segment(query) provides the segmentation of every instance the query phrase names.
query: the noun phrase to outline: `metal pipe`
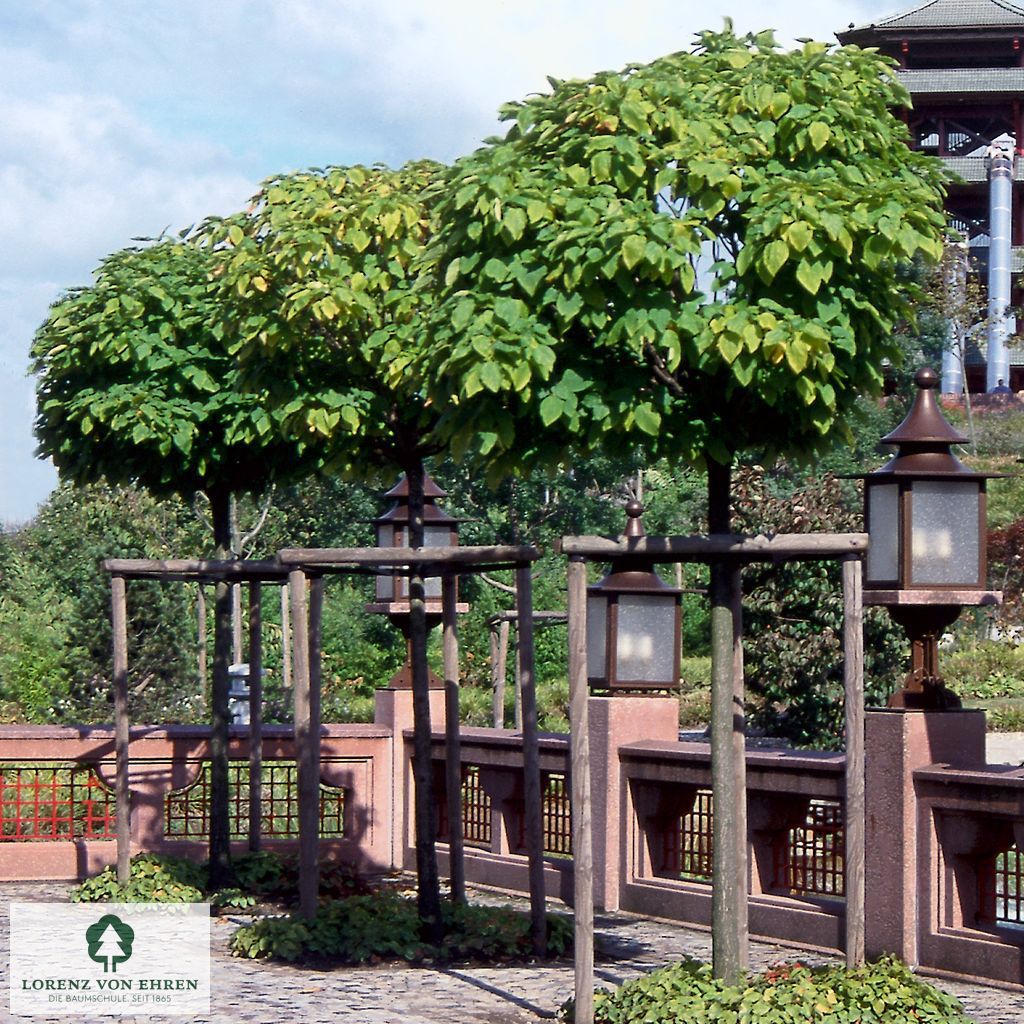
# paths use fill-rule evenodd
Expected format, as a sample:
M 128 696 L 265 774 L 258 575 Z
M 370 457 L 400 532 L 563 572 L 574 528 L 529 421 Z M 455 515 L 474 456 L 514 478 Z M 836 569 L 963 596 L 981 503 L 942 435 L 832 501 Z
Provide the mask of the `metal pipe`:
M 942 356 L 942 367 L 941 386 L 943 395 L 962 395 L 964 391 L 964 364 L 966 357 L 967 325 L 964 321 L 964 310 L 966 299 L 967 247 L 966 243 L 947 240 L 946 247 L 948 254 L 945 269 L 945 289 L 948 300 L 948 337 Z
M 1004 144 L 994 143 L 989 149 L 989 225 L 988 312 L 989 316 L 986 387 L 990 393 L 1001 383 L 1009 384 L 1009 358 L 1007 344 L 1011 279 L 1011 230 L 1012 218 L 1013 150 Z

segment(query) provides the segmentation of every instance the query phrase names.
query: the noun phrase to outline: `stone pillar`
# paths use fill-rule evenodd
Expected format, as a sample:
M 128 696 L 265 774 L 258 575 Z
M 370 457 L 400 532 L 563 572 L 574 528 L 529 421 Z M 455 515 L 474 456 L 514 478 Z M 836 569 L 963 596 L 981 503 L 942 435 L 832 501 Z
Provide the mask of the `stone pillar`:
M 404 732 L 413 729 L 413 694 L 411 689 L 377 689 L 375 696 L 375 724 L 388 728 L 392 732 L 390 776 L 392 790 L 391 803 L 393 811 L 390 846 L 392 867 L 398 869 L 415 866 L 412 830 L 414 821 L 413 802 L 412 747 L 405 749 Z M 444 731 L 445 691 L 431 689 L 429 692 L 431 731 Z M 412 859 L 407 865 L 406 851 Z
M 677 741 L 679 705 L 677 697 L 617 696 L 589 698 L 593 848 L 594 899 L 596 908 L 615 911 L 619 906 L 621 882 L 628 850 L 630 802 L 619 758 L 619 749 L 622 745 L 642 741 Z
M 913 966 L 918 963 L 918 881 L 927 874 L 918 869 L 917 805 L 913 777 L 914 771 L 927 765 L 944 764 L 956 767 L 980 766 L 985 763 L 985 720 L 983 711 L 973 710 L 930 712 L 900 709 L 868 710 L 865 722 L 865 762 L 867 815 L 865 868 L 866 888 L 866 955 L 870 960 L 891 952 Z

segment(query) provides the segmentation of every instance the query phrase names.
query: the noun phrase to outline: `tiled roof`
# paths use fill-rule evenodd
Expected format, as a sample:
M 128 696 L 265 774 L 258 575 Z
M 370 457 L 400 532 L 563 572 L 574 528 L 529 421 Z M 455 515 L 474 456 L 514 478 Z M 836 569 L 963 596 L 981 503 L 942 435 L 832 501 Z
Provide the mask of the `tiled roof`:
M 897 75 L 902 84 L 914 95 L 953 93 L 957 94 L 986 93 L 1024 93 L 1024 68 L 955 68 L 957 69 L 900 70 Z
M 906 30 L 949 27 L 1015 27 L 1024 28 L 1024 8 L 1007 0 L 929 0 L 927 2 L 866 24 L 858 26 L 849 31 L 856 32 L 872 29 Z
M 943 163 L 950 172 L 969 183 L 987 182 L 987 162 L 985 157 L 942 157 Z M 1018 158 L 1014 163 L 1014 181 L 1024 181 L 1024 160 Z

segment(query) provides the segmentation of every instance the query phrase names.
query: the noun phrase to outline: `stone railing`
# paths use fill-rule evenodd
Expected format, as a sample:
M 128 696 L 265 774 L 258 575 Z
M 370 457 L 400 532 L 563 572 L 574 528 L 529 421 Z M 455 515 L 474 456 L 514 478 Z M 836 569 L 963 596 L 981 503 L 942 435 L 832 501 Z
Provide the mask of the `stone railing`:
M 869 957 L 891 952 L 928 970 L 1022 985 L 1024 973 L 1024 767 L 984 765 L 985 723 L 981 712 L 873 711 L 866 714 L 866 944 Z M 674 699 L 617 697 L 589 701 L 595 906 L 673 918 L 702 927 L 709 925 L 714 816 L 708 743 L 678 743 Z M 798 946 L 840 949 L 844 938 L 843 826 L 844 764 L 843 755 L 751 750 L 747 756 L 751 934 Z M 0 879 L 77 878 L 94 872 L 115 858 L 114 741 L 110 728 L 0 727 Z M 322 852 L 370 870 L 413 867 L 412 693 L 399 690 L 378 692 L 376 725 L 323 726 L 320 811 Z M 204 856 L 207 836 L 208 730 L 200 727 L 135 727 L 130 741 L 131 843 L 133 849 Z M 466 877 L 471 882 L 524 893 L 529 886 L 524 834 L 522 737 L 508 730 L 464 729 L 461 738 L 463 819 Z M 540 738 L 546 888 L 549 895 L 572 900 L 572 850 L 568 740 L 549 734 Z M 265 729 L 262 830 L 264 847 L 286 850 L 296 844 L 297 816 L 293 739 L 290 726 Z M 238 853 L 248 846 L 248 738 L 245 730 L 233 730 L 229 746 L 232 838 Z M 448 873 L 442 691 L 431 692 L 440 871 Z
M 0 726 L 0 879 L 82 878 L 115 861 L 114 731 L 101 727 L 34 727 Z M 189 726 L 154 727 L 138 726 L 130 731 L 131 850 L 203 856 L 208 837 L 209 729 Z M 387 868 L 392 862 L 391 835 L 387 827 L 392 789 L 391 732 L 372 725 L 324 726 L 322 738 L 321 828 L 325 846 L 332 855 L 369 867 Z M 284 850 L 294 847 L 298 836 L 294 753 L 291 727 L 268 727 L 264 730 L 261 813 L 263 846 Z M 232 730 L 229 746 L 230 835 L 237 852 L 248 847 L 249 740 L 244 730 Z

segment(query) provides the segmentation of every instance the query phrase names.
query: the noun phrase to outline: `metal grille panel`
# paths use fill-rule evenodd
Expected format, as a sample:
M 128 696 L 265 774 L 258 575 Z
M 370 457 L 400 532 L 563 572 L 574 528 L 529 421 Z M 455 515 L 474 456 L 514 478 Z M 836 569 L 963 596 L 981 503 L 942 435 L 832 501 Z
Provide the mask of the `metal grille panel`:
M 541 772 L 543 849 L 546 854 L 557 856 L 572 856 L 571 816 L 571 803 L 568 782 L 564 773 Z
M 805 822 L 789 830 L 785 842 L 776 845 L 774 887 L 798 895 L 809 895 L 841 898 L 845 895 L 844 872 L 844 829 L 842 805 L 838 802 L 814 800 L 810 803 Z
M 264 763 L 262 769 L 261 834 L 268 838 L 295 838 L 299 835 L 297 767 L 293 762 Z M 203 762 L 195 780 L 183 789 L 170 793 L 165 800 L 165 834 L 168 839 L 209 839 L 210 762 Z M 247 762 L 231 762 L 229 766 L 229 835 L 232 840 L 248 838 L 249 782 Z M 343 837 L 344 832 L 344 789 L 320 784 L 320 836 L 327 838 Z
M 116 833 L 115 794 L 99 778 L 91 765 L 60 766 L 23 765 L 4 765 L 0 773 L 0 840 L 5 842 L 88 839 L 113 839 Z
M 679 818 L 675 826 L 667 829 L 662 834 L 662 849 L 660 873 L 680 877 L 689 881 L 708 882 L 712 876 L 713 828 L 713 806 L 712 795 L 709 790 L 698 790 L 691 811 Z
M 983 922 L 1024 927 L 1024 859 L 1015 844 L 1007 850 L 986 860 L 979 872 L 979 917 Z

